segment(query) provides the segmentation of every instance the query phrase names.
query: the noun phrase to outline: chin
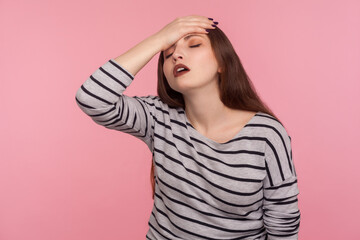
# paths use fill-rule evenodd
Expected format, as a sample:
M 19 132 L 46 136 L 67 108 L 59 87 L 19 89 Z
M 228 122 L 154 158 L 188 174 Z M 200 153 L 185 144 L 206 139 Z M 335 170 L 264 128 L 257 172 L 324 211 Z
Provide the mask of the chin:
M 183 94 L 187 92 L 192 90 L 201 88 L 205 83 L 201 82 L 197 82 L 190 80 L 189 81 L 177 82 L 174 87 L 173 89 Z

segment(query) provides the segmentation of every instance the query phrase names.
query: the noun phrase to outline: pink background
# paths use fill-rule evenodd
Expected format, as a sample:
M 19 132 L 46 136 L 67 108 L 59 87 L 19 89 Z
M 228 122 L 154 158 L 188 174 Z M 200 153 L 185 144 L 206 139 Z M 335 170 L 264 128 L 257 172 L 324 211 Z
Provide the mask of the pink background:
M 269 1 L 158 1 L 20 1 L 0 0 L 0 65 L 1 71 L 0 84 L 1 117 L 0 123 L 0 240 L 85 240 L 145 239 L 152 205 L 150 178 L 151 153 L 144 143 L 132 136 L 97 125 L 77 107 L 75 100 L 75 92 L 95 70 L 111 58 L 115 58 L 177 17 L 195 14 L 214 18 L 230 39 L 259 94 L 279 117 L 292 137 L 293 157 L 297 171 L 299 187 L 299 206 L 302 214 L 299 239 L 360 239 L 359 225 L 360 201 L 359 187 L 360 91 L 360 1 L 273 0 Z M 124 93 L 130 96 L 156 94 L 156 71 L 158 54 L 137 74 L 133 83 Z

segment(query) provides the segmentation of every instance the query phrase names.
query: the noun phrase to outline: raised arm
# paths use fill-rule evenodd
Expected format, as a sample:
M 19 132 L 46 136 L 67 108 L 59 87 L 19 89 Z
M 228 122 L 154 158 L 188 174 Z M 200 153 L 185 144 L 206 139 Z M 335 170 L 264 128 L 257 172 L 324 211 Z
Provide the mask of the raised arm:
M 165 50 L 178 40 L 182 36 L 192 32 L 196 32 L 207 33 L 204 28 L 213 28 L 210 23 L 213 23 L 205 17 L 199 16 L 188 16 L 181 18 L 177 18 L 159 31 L 139 43 L 121 55 L 108 61 L 100 67 L 92 74 L 88 78 L 77 91 L 75 97 L 78 105 L 82 111 L 92 118 L 94 122 L 107 128 L 124 132 L 133 135 L 146 143 L 151 151 L 153 147 L 153 141 L 155 116 L 162 104 L 159 97 L 150 95 L 141 97 L 136 96 L 132 97 L 122 94 L 131 83 L 138 72 L 160 51 Z
M 156 34 L 147 38 L 123 54 L 115 58 L 114 61 L 120 65 L 130 73 L 134 76 L 153 58 L 156 54 L 162 50 L 162 43 L 160 38 Z

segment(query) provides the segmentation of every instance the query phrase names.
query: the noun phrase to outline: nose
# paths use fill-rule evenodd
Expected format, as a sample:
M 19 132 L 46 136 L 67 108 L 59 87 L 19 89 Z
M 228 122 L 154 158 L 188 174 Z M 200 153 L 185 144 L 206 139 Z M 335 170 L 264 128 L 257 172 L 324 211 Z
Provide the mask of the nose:
M 173 61 L 176 61 L 178 59 L 183 59 L 182 55 L 178 53 L 172 55 L 173 57 Z
M 177 47 L 174 51 L 172 55 L 173 60 L 176 61 L 179 57 L 179 59 L 183 59 L 183 54 L 181 49 Z
M 175 63 L 179 57 L 179 59 L 183 59 L 183 58 L 180 54 L 179 56 L 174 56 L 173 59 Z

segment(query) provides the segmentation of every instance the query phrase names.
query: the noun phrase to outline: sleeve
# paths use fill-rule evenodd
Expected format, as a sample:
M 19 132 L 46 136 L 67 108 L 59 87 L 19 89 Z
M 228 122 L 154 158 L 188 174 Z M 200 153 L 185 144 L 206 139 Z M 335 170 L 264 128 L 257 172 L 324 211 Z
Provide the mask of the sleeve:
M 141 97 L 135 96 L 131 97 L 123 94 L 126 88 L 130 85 L 134 78 L 132 74 L 112 59 L 110 59 L 93 73 L 81 86 L 76 92 L 75 99 L 80 109 L 86 114 L 91 117 L 94 122 L 109 129 L 116 130 L 129 134 L 143 141 L 152 152 L 153 147 L 154 127 L 155 103 L 159 97 L 150 95 Z
M 266 139 L 265 156 L 266 176 L 264 180 L 264 198 L 263 202 L 264 218 L 264 223 L 268 236 L 267 240 L 293 240 L 298 239 L 298 233 L 300 225 L 300 211 L 298 207 L 298 201 L 297 196 L 299 192 L 295 167 L 292 156 L 291 138 L 283 127 L 280 129 L 275 131 L 274 135 Z

